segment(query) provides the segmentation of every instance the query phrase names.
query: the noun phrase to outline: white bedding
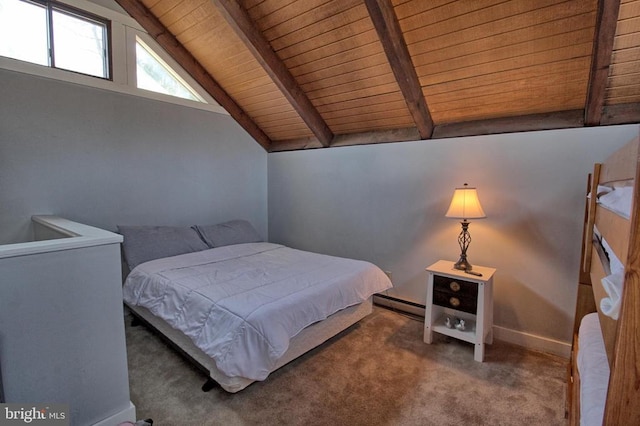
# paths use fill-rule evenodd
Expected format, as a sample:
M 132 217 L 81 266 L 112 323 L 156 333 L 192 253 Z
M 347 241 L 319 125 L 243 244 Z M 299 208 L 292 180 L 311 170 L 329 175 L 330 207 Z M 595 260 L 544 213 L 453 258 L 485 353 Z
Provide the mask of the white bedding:
M 602 425 L 610 371 L 597 312 L 583 316 L 579 330 L 579 347 L 577 361 L 577 366 L 580 376 L 580 417 L 582 426 Z
M 622 216 L 627 219 L 630 219 L 633 201 L 633 186 L 629 185 L 612 187 L 602 186 L 598 185 L 598 195 L 597 202 L 608 209 Z
M 624 265 L 618 258 L 613 250 L 606 240 L 601 234 L 596 226 L 594 226 L 594 231 L 609 261 L 609 268 L 610 274 L 602 278 L 601 282 L 607 296 L 602 298 L 600 302 L 600 309 L 602 313 L 616 320 L 618 319 L 624 285 L 625 270 Z
M 269 243 L 248 243 L 221 247 L 142 263 L 129 274 L 124 286 L 124 298 L 127 303 L 144 307 L 190 337 L 193 343 L 214 359 L 218 369 L 230 377 L 243 377 L 254 380 L 264 380 L 276 362 L 288 348 L 290 339 L 306 327 L 342 309 L 362 302 L 375 293 L 382 292 L 392 286 L 386 274 L 371 263 L 311 253 Z

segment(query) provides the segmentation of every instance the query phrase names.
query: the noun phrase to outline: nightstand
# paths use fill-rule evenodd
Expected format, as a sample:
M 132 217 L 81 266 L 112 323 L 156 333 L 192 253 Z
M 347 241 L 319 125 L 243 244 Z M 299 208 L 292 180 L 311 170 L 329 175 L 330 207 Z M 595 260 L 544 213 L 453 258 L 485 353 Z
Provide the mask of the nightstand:
M 432 340 L 432 333 L 435 332 L 475 344 L 474 359 L 480 362 L 484 359 L 484 347 L 485 343 L 491 344 L 493 339 L 493 277 L 496 269 L 473 265 L 473 271 L 482 274 L 481 276 L 472 275 L 453 268 L 454 262 L 441 260 L 426 268 L 428 275 L 424 331 L 424 342 L 430 344 Z

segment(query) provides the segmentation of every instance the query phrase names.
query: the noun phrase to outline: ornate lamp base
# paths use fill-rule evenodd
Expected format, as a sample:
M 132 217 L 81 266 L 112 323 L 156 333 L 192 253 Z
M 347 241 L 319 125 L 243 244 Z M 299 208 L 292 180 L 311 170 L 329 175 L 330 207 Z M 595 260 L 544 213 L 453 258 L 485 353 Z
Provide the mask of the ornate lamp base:
M 472 269 L 472 265 L 467 261 L 466 256 L 461 256 L 459 260 L 454 264 L 454 268 L 460 270 L 467 271 L 471 271 Z
M 472 270 L 472 266 L 467 260 L 467 254 L 466 256 L 467 249 L 471 241 L 470 233 L 468 231 L 469 222 L 465 219 L 461 222 L 462 230 L 458 238 L 459 246 L 460 244 L 461 252 L 460 259 L 455 263 L 454 268 L 459 270 L 470 271 Z

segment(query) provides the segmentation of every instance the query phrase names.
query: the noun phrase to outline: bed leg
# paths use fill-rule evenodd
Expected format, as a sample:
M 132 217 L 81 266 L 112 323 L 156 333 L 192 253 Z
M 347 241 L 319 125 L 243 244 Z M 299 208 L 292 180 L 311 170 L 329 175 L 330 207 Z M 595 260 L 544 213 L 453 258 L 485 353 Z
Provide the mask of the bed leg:
M 132 320 L 131 321 L 131 327 L 136 327 L 142 325 L 142 321 L 136 316 L 134 315 Z
M 217 382 L 210 378 L 208 378 L 204 385 L 203 383 L 202 390 L 204 392 L 208 392 L 217 386 Z

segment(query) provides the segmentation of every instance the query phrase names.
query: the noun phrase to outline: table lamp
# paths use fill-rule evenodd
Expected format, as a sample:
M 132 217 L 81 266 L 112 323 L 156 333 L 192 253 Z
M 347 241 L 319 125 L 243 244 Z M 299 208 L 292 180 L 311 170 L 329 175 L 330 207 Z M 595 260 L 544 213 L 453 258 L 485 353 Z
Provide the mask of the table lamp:
M 473 266 L 467 261 L 467 250 L 471 240 L 470 234 L 468 230 L 469 223 L 466 219 L 478 219 L 486 217 L 478 198 L 476 188 L 469 187 L 466 182 L 462 188 L 456 188 L 449 208 L 445 216 L 451 218 L 461 219 L 462 230 L 458 238 L 458 240 L 461 250 L 460 258 L 454 266 L 455 269 L 471 271 Z

